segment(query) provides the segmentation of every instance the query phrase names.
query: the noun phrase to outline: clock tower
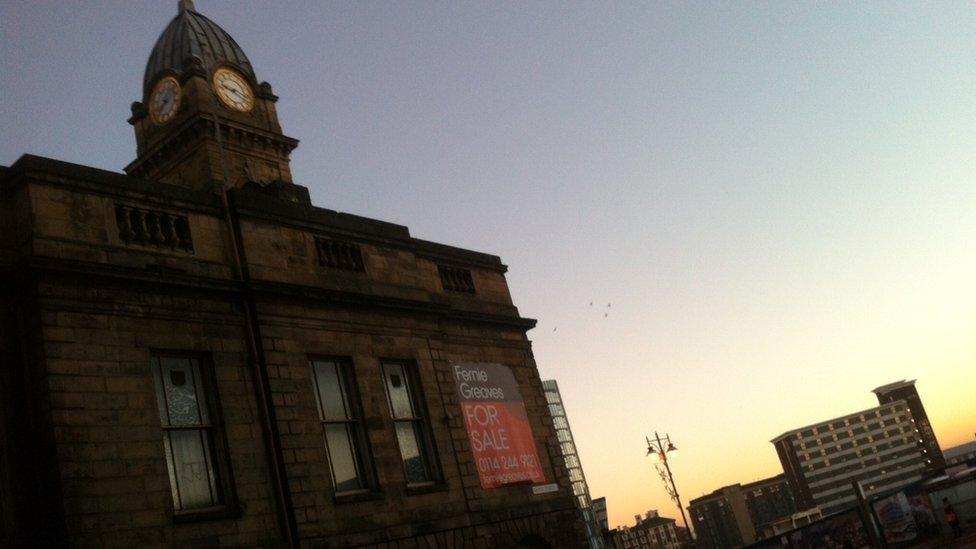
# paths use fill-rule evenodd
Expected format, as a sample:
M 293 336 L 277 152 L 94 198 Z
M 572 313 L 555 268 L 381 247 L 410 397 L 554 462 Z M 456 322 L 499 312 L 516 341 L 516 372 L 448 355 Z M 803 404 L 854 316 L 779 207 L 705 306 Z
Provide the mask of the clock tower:
M 137 158 L 124 168 L 127 174 L 202 190 L 218 190 L 225 184 L 235 188 L 251 182 L 263 185 L 280 182 L 292 183 L 288 157 L 299 141 L 282 134 L 275 107 L 277 99 L 267 82 L 258 82 L 250 61 L 235 40 L 219 26 L 196 10 L 192 0 L 180 0 L 178 12 L 159 37 L 149 57 L 144 76 L 142 101 L 133 103 L 130 122 L 134 127 L 137 145 Z

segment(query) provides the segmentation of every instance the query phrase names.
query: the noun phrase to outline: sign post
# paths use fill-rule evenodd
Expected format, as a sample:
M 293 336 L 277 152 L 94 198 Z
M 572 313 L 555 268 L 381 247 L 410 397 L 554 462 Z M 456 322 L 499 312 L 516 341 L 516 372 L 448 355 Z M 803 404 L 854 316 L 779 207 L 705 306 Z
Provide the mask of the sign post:
M 524 404 L 518 390 L 518 386 L 511 369 L 503 365 L 487 363 L 454 363 L 452 367 L 460 398 L 460 402 L 465 425 L 482 488 L 489 489 L 515 484 L 537 484 L 545 481 L 533 435 Z

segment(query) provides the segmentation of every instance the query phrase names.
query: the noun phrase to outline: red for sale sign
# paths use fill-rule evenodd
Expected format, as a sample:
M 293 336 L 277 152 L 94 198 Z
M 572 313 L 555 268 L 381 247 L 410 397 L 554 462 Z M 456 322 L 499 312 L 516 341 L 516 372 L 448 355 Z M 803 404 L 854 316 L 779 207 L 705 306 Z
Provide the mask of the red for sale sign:
M 460 397 L 462 412 L 482 487 L 488 489 L 511 484 L 538 483 L 545 481 L 527 414 L 512 371 L 504 365 L 487 363 L 457 363 L 452 365 Z

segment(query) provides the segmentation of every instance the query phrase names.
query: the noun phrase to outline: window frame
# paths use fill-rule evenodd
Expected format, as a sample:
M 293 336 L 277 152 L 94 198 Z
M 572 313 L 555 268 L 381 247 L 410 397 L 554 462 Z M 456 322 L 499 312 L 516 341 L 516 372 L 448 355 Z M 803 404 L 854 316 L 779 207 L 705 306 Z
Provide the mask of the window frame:
M 150 352 L 150 373 L 153 385 L 153 392 L 157 416 L 160 410 L 159 396 L 164 389 L 156 383 L 161 381 L 162 372 L 159 360 L 163 358 L 185 359 L 196 362 L 200 377 L 200 386 L 204 392 L 204 398 L 210 425 L 200 428 L 163 425 L 163 417 L 159 416 L 160 433 L 164 436 L 174 430 L 207 430 L 210 447 L 212 471 L 207 472 L 215 477 L 214 485 L 220 495 L 220 503 L 214 506 L 186 509 L 177 509 L 172 497 L 177 487 L 173 486 L 172 479 L 168 479 L 170 487 L 172 516 L 173 523 L 179 523 L 239 517 L 241 512 L 237 495 L 232 464 L 214 364 L 210 353 L 180 350 L 152 348 Z M 167 470 L 167 478 L 171 462 L 172 450 L 166 452 L 167 445 L 163 443 L 162 447 Z M 162 403 L 166 408 L 168 414 L 168 403 Z
M 309 369 L 321 433 L 322 441 L 326 454 L 331 479 L 333 496 L 337 502 L 367 499 L 380 493 L 376 471 L 367 429 L 361 394 L 353 360 L 349 357 L 328 355 L 313 355 L 308 357 Z M 338 491 L 332 455 L 325 432 L 325 425 L 342 424 L 354 427 L 354 438 L 359 463 L 357 465 L 360 470 L 362 489 Z M 348 407 L 355 417 L 342 420 L 326 419 L 315 368 L 315 362 L 331 362 L 335 364 L 338 372 L 345 376 L 340 382 L 344 382 Z
M 408 493 L 424 493 L 444 488 L 443 474 L 438 451 L 434 440 L 426 396 L 421 378 L 419 365 L 411 359 L 380 358 L 379 363 L 386 400 L 389 418 L 392 423 L 404 480 Z M 415 425 L 415 433 L 419 427 L 421 435 L 417 441 L 424 459 L 429 480 L 413 484 L 408 480 L 405 462 L 396 429 L 397 423 L 409 422 Z M 402 369 L 407 383 L 408 395 L 416 415 L 409 418 L 396 418 L 389 387 L 387 383 L 386 364 L 398 366 Z

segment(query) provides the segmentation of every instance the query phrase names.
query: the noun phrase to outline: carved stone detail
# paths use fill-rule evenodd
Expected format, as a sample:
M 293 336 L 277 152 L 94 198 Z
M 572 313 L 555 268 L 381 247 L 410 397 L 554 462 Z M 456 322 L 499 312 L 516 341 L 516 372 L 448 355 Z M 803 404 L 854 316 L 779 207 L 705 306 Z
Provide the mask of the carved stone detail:
M 193 253 L 193 245 L 187 216 L 161 211 L 135 207 L 122 204 L 116 204 L 115 211 L 119 240 L 128 245 L 146 246 L 176 250 L 181 250 L 188 253 Z

